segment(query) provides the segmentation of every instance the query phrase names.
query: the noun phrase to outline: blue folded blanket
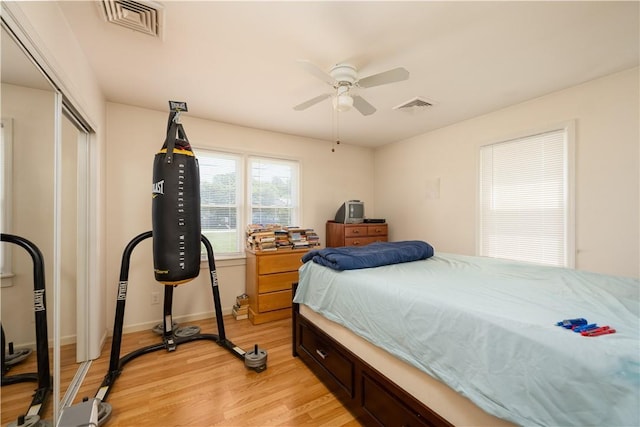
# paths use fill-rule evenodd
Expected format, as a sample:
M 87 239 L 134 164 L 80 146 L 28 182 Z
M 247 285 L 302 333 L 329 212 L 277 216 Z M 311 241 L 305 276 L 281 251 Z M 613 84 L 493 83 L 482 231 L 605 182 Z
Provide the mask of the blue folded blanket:
M 432 246 L 423 241 L 400 241 L 398 242 L 378 242 L 359 247 L 357 246 L 330 248 L 315 250 L 306 253 L 302 258 L 303 264 L 311 260 L 316 263 L 337 270 L 348 270 L 368 268 L 426 259 L 434 255 L 434 250 Z

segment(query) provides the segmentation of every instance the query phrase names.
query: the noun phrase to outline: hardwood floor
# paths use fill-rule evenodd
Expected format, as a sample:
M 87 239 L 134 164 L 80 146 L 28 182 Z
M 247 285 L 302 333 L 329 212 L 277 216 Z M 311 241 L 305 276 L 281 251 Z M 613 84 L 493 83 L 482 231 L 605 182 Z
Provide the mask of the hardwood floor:
M 0 398 L 1 406 L 0 410 L 1 418 L 1 425 L 5 426 L 9 423 L 16 422 L 18 416 L 25 414 L 32 400 L 34 392 L 37 387 L 37 382 L 25 382 L 5 386 L 0 389 Z M 64 391 L 71 382 L 77 370 L 78 366 L 75 361 L 75 357 L 76 351 L 75 344 L 67 345 L 61 347 L 60 355 L 61 361 L 61 387 Z M 7 375 L 10 376 L 26 373 L 33 373 L 37 372 L 37 358 L 34 352 L 24 361 L 11 367 Z M 51 392 L 44 407 L 42 419 L 51 420 L 53 415 L 53 392 Z M 52 366 L 53 356 L 51 350 L 49 356 L 50 363 Z M 53 368 L 51 367 L 51 374 L 53 374 Z
M 255 326 L 247 320 L 237 321 L 230 316 L 225 316 L 226 337 L 239 347 L 249 351 L 256 342 L 268 352 L 267 370 L 260 373 L 247 369 L 243 362 L 215 343 L 205 340 L 182 344 L 173 352 L 162 350 L 142 356 L 129 362 L 113 386 L 107 400 L 114 411 L 105 426 L 294 426 L 298 425 L 329 426 L 359 426 L 359 423 L 306 367 L 303 363 L 291 355 L 291 320 L 287 319 Z M 107 372 L 111 345 L 109 341 L 104 347 L 101 357 L 94 361 L 79 391 L 76 402 L 81 401 L 83 396 L 93 397 Z M 120 357 L 134 350 L 161 341 L 151 330 L 124 335 Z M 212 319 L 193 323 L 201 327 L 203 333 L 217 333 L 216 322 Z

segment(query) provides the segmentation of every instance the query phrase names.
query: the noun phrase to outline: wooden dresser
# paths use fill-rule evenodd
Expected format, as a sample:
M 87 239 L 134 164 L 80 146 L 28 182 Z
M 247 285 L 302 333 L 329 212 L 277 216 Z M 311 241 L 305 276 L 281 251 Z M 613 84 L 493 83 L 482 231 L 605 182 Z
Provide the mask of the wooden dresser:
M 249 319 L 254 324 L 259 324 L 291 317 L 292 283 L 298 281 L 298 268 L 302 265 L 301 258 L 310 249 L 267 251 L 257 251 L 246 248 L 246 292 L 249 297 Z
M 380 241 L 385 242 L 388 237 L 388 227 L 387 223 L 375 223 L 345 224 L 332 221 L 327 221 L 326 226 L 326 247 L 355 246 L 361 246 Z

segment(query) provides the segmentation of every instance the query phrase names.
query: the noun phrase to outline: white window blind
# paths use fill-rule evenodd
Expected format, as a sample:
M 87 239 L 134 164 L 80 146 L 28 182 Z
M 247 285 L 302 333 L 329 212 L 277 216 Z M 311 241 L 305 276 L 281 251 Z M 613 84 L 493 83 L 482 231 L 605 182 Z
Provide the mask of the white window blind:
M 242 204 L 242 156 L 233 154 L 203 150 L 194 150 L 199 162 L 200 178 L 201 210 L 201 221 L 202 233 L 211 243 L 216 254 L 227 254 L 240 253 L 243 247 Z
M 480 218 L 479 255 L 561 266 L 569 266 L 568 248 L 569 202 L 568 138 L 566 129 L 559 129 L 509 141 L 481 147 L 480 154 Z
M 298 225 L 298 199 L 299 173 L 298 162 L 294 161 L 259 157 L 250 157 L 249 162 L 249 193 L 251 210 L 250 215 L 252 224 L 260 224 Z

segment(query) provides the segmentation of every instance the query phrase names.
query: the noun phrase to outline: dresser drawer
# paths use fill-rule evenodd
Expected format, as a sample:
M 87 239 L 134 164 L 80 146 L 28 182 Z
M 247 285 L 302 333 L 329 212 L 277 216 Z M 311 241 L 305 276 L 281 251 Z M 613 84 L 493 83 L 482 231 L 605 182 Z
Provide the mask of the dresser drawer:
M 292 272 L 282 273 L 277 273 L 265 275 L 261 275 L 257 277 L 258 285 L 258 293 L 266 293 L 290 289 L 292 284 L 293 283 L 298 281 L 298 274 L 297 270 Z
M 301 258 L 303 254 L 299 252 L 294 252 L 290 253 L 277 253 L 259 256 L 257 260 L 257 275 L 296 271 L 302 265 Z
M 382 239 L 375 237 L 354 237 L 350 238 L 345 238 L 345 246 L 363 246 L 378 241 L 382 241 Z
M 387 225 L 385 224 L 383 225 L 369 225 L 367 228 L 367 235 L 370 236 L 380 236 L 384 235 L 385 237 L 388 233 L 387 232 Z
M 259 313 L 266 312 L 276 310 L 283 309 L 291 307 L 292 301 L 292 293 L 291 289 L 263 294 L 257 295 L 258 309 Z
M 349 396 L 353 396 L 354 368 L 353 362 L 344 356 L 331 344 L 305 325 L 301 323 L 299 331 L 299 346 L 330 374 L 337 382 L 347 392 Z
M 344 229 L 344 234 L 345 238 L 362 236 L 366 236 L 368 232 L 368 228 L 365 224 L 361 226 L 345 226 Z

